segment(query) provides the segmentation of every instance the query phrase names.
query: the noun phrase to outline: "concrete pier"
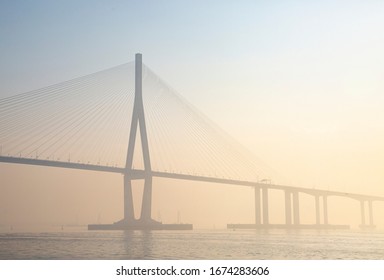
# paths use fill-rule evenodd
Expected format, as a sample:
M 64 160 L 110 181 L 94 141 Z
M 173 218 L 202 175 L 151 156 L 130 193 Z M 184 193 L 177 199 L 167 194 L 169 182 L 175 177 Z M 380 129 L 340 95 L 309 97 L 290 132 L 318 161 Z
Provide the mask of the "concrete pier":
M 325 194 L 323 197 L 323 213 L 324 225 L 328 225 L 328 202 L 327 197 Z
M 360 201 L 361 207 L 361 226 L 364 227 L 366 226 L 365 217 L 365 204 L 364 206 L 365 202 L 364 201 Z
M 369 216 L 370 226 L 373 226 L 373 214 L 372 201 L 370 201 L 368 202 L 369 206 Z
M 294 221 L 294 225 L 296 226 L 300 225 L 300 218 L 299 201 L 299 195 L 297 191 L 295 192 L 293 192 L 293 207 Z
M 291 205 L 292 207 L 291 198 L 291 192 L 287 191 L 285 191 L 285 213 L 286 225 L 288 225 L 288 226 L 292 224 L 292 216 Z
M 124 175 L 124 220 L 131 221 L 135 220 L 134 219 L 133 196 L 132 193 L 132 186 L 130 178 L 128 176 Z
M 255 223 L 256 225 L 260 225 L 261 223 L 261 213 L 260 192 L 260 188 L 256 187 L 254 189 L 255 209 Z
M 316 219 L 316 225 L 320 225 L 320 200 L 319 195 L 315 195 L 314 198 L 315 196 L 315 203 Z
M 361 216 L 361 221 L 360 228 L 365 229 L 374 229 L 375 227 L 373 220 L 373 211 L 372 200 L 360 200 Z M 369 224 L 366 223 L 366 214 L 365 207 L 366 203 L 364 202 L 367 202 L 368 208 L 368 214 Z
M 263 223 L 264 225 L 268 225 L 269 223 L 269 216 L 268 195 L 268 188 L 264 187 L 265 188 L 262 188 L 263 208 Z
M 327 230 L 345 230 L 350 229 L 350 225 L 329 225 L 331 224 L 326 225 L 322 224 L 318 225 L 314 224 L 301 224 L 296 226 L 294 225 L 288 226 L 285 224 L 273 224 L 265 225 L 245 224 L 227 224 L 227 229 L 258 229 L 262 230 L 269 229 L 293 229 L 291 230 L 300 229 L 306 229 Z
M 233 229 L 272 229 L 276 228 L 281 229 L 347 229 L 351 227 L 347 225 L 331 225 L 328 221 L 328 194 L 324 191 L 312 190 L 306 190 L 306 193 L 314 196 L 315 208 L 315 224 L 302 224 L 300 220 L 300 191 L 294 188 L 283 188 L 280 190 L 284 191 L 285 213 L 285 224 L 271 224 L 269 220 L 269 208 L 268 193 L 270 184 L 264 184 L 261 187 L 257 186 L 254 187 L 255 215 L 255 224 L 228 224 L 226 228 Z M 370 220 L 370 225 L 373 225 L 372 210 L 372 203 L 371 200 L 369 204 Z M 365 223 L 364 204 L 362 204 L 362 217 L 363 221 L 362 224 L 364 227 L 368 227 Z M 321 212 L 320 199 L 322 196 L 323 219 L 323 223 L 321 223 Z

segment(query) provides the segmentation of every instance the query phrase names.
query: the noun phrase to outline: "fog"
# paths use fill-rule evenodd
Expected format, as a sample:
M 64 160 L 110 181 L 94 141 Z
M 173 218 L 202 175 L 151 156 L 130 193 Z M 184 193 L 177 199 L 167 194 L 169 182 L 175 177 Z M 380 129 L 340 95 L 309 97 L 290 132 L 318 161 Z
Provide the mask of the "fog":
M 67 1 L 60 3 L 32 2 L 21 5 L 11 2 L 1 5 L 0 13 L 1 23 L 0 33 L 3 43 L 0 48 L 0 98 L 52 85 L 133 60 L 135 52 L 143 53 L 144 62 L 186 99 L 248 150 L 250 154 L 274 170 L 279 177 L 268 177 L 274 183 L 310 188 L 380 196 L 384 196 L 384 113 L 383 55 L 384 41 L 384 6 L 376 1 L 324 1 L 320 2 L 286 1 L 261 2 L 201 1 L 153 1 L 151 5 L 129 1 L 93 4 Z M 37 230 L 48 226 L 57 229 L 94 223 L 112 223 L 123 218 L 123 175 L 0 163 L 0 230 Z M 215 229 L 224 228 L 227 223 L 254 223 L 254 190 L 248 187 L 154 178 L 152 217 L 165 223 L 193 223 L 195 228 Z M 329 223 L 334 224 L 349 224 L 356 229 L 361 222 L 360 203 L 346 198 L 329 197 Z M 203 141 L 196 148 L 174 158 L 173 170 L 196 167 L 199 171 L 214 163 L 224 166 L 223 160 L 216 161 L 212 154 L 204 153 L 208 146 Z M 270 223 L 284 223 L 284 199 L 282 191 L 270 191 Z M 300 218 L 302 223 L 315 223 L 314 198 L 300 193 Z M 115 131 L 107 124 L 103 129 L 90 131 L 87 138 L 75 138 L 82 142 L 77 151 L 98 147 L 96 140 Z M 164 159 L 161 134 L 155 134 L 155 138 L 150 137 L 154 167 Z M 162 114 L 167 126 L 179 130 L 184 127 L 183 119 L 164 110 Z M 379 230 L 383 228 L 384 203 L 373 202 L 374 222 Z M 177 155 L 185 142 L 193 141 L 189 134 L 182 134 L 178 142 L 165 144 Z M 141 203 L 142 181 L 138 180 L 134 185 L 135 210 L 138 218 Z M 120 154 L 120 163 L 125 161 L 126 151 L 120 146 L 108 146 Z M 85 105 L 96 101 L 95 96 L 84 95 L 81 100 Z M 101 97 L 107 91 L 96 83 L 93 88 Z M 65 160 L 76 157 L 65 150 L 60 157 Z M 157 123 L 148 119 L 148 129 L 159 129 Z M 217 150 L 216 156 L 225 158 L 226 149 Z M 124 141 L 128 136 L 129 124 L 121 134 Z M 48 108 L 54 116 L 56 103 L 51 102 Z M 194 161 L 193 155 L 205 155 L 201 162 Z M 0 145 L 4 156 L 7 147 L 2 141 Z M 73 109 L 75 103 L 58 104 Z M 101 119 L 105 116 L 94 110 L 94 116 Z M 30 150 L 28 156 L 38 156 L 36 150 Z M 154 105 L 149 110 L 159 119 Z M 53 156 L 56 145 L 46 153 Z M 44 118 L 45 123 L 53 122 L 53 118 Z M 121 105 L 116 98 L 113 109 Z M 235 170 L 228 168 L 221 173 L 229 173 Z M 61 114 L 62 118 L 60 125 L 68 121 Z M 115 78 L 111 75 L 111 83 L 115 84 Z M 119 128 L 119 122 L 111 121 Z M 97 155 L 89 153 L 98 161 Z
M 82 227 L 92 223 L 113 223 L 123 218 L 123 176 L 118 174 L 106 174 L 88 171 L 76 171 L 56 168 L 6 165 L 2 163 L 1 170 L 2 186 L 0 200 L 0 223 L 4 231 L 15 230 L 57 230 L 62 227 L 67 230 L 74 226 Z M 153 183 L 153 194 L 152 217 L 164 223 L 194 223 L 194 228 L 211 229 L 224 229 L 227 223 L 254 223 L 254 191 L 249 187 L 223 185 L 217 184 L 165 179 L 155 179 Z M 334 224 L 347 224 L 356 229 L 361 222 L 360 202 L 345 198 L 329 197 L 328 202 L 329 210 L 329 223 Z M 270 223 L 285 223 L 284 202 L 284 193 L 280 191 L 270 191 Z M 315 211 L 314 200 L 312 196 L 300 194 L 300 218 L 302 224 L 315 224 Z M 133 184 L 134 190 L 135 216 L 139 218 L 140 212 L 143 182 L 139 180 Z M 384 207 L 383 203 L 374 203 L 374 221 L 379 229 L 383 227 L 382 219 Z

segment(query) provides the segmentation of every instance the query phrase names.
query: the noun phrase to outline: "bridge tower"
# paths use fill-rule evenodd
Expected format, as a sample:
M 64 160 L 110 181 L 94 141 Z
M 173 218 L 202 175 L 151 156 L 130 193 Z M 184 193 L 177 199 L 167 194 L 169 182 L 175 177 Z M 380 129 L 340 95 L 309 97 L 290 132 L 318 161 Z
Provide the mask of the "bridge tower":
M 142 80 L 142 54 L 138 53 L 135 56 L 135 94 L 127 152 L 126 163 L 123 174 L 124 178 L 124 215 L 123 219 L 113 224 L 97 225 L 89 225 L 87 229 L 94 230 L 151 230 L 156 229 L 179 230 L 189 230 L 193 228 L 192 224 L 166 224 L 153 220 L 151 216 L 152 204 L 152 183 L 153 175 L 151 167 L 150 156 L 143 103 Z M 144 179 L 144 188 L 141 209 L 141 214 L 139 219 L 135 219 L 134 210 L 134 206 L 132 190 L 132 180 Z M 137 133 L 140 133 L 141 148 L 144 164 L 144 172 L 137 173 L 133 168 L 133 160 L 136 143 Z
M 152 178 L 150 158 L 148 140 L 145 119 L 142 92 L 142 54 L 135 54 L 135 96 L 132 116 L 129 139 L 124 177 L 124 219 L 120 223 L 132 224 L 133 223 L 147 224 L 158 223 L 151 219 L 152 187 Z M 140 137 L 144 164 L 144 189 L 142 201 L 142 206 L 140 219 L 136 222 L 134 215 L 132 189 L 133 159 L 136 141 L 136 137 L 138 132 L 140 133 Z

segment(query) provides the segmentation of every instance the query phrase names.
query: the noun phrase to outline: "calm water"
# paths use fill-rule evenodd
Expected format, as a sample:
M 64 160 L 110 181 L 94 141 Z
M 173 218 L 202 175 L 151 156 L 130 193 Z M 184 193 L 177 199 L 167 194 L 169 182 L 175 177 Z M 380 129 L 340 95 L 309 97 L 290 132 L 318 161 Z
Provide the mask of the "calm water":
M 93 231 L 64 229 L 57 232 L 19 233 L 10 231 L 0 233 L 0 259 L 289 259 L 293 260 L 302 259 L 384 259 L 384 232 L 344 231 L 296 231 L 274 230 L 267 231 L 239 230 L 235 231 L 227 230 L 162 231 L 126 231 L 105 231 L 99 232 Z

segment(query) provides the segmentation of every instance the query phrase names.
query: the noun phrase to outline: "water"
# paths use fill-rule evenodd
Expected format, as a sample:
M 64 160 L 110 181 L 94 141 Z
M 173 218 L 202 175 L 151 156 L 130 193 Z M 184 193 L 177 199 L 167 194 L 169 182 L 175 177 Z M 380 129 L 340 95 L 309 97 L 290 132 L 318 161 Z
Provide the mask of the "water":
M 8 231 L 0 233 L 0 259 L 123 259 L 261 259 L 300 260 L 313 259 L 317 260 L 326 259 L 370 259 L 384 259 L 384 232 L 346 231 L 317 231 L 313 230 L 297 231 L 275 230 L 264 231 L 248 230 L 209 230 L 175 231 L 94 231 L 65 229 L 55 232 L 38 232 L 24 233 Z

